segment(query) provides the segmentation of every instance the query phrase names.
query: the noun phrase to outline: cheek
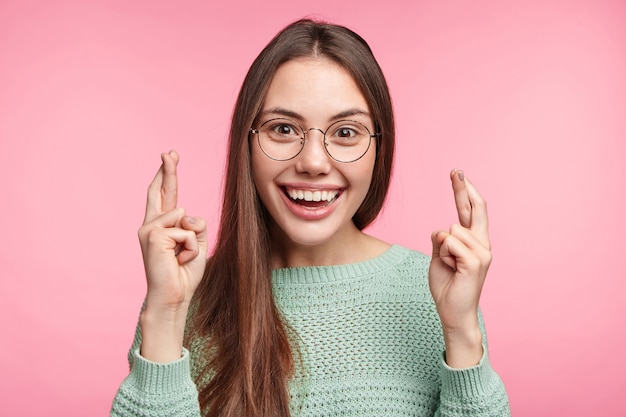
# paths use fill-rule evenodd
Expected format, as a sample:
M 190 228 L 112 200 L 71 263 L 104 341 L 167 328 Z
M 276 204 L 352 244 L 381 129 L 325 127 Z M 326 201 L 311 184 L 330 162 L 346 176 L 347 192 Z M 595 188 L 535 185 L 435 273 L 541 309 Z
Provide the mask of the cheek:
M 371 183 L 373 176 L 376 159 L 376 150 L 373 146 L 364 157 L 362 161 L 363 163 L 359 168 L 359 174 L 363 180 L 362 181 L 368 190 Z
M 352 193 L 351 199 L 354 210 L 358 210 L 364 202 L 372 184 L 373 172 L 373 161 L 360 160 L 364 163 L 354 167 L 349 171 L 344 171 L 344 175 L 346 175 L 351 185 Z
M 369 152 L 364 158 L 363 163 L 354 173 L 355 176 L 352 178 L 358 178 L 357 183 L 352 184 L 358 189 L 359 199 L 360 201 L 358 206 L 360 208 L 370 191 L 372 185 L 375 161 L 375 152 L 370 156 Z

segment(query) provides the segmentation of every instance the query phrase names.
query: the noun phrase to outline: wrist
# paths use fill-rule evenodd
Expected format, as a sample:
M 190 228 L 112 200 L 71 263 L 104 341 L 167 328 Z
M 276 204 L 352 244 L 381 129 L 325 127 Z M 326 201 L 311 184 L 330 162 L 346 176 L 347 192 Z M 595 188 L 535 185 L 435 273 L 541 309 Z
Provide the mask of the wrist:
M 141 314 L 141 318 L 145 318 L 147 322 L 158 322 L 176 324 L 184 324 L 186 321 L 189 303 L 184 303 L 175 306 L 167 305 L 151 300 L 151 296 L 148 296 Z
M 465 368 L 478 365 L 483 355 L 483 341 L 481 329 L 477 325 L 468 328 L 456 329 L 444 329 L 444 339 L 446 351 L 446 361 L 447 365 L 453 368 Z
M 141 330 L 142 340 L 140 350 L 141 356 L 153 362 L 162 363 L 172 362 L 179 359 L 182 354 L 183 341 L 186 322 L 186 311 L 177 311 L 154 309 L 146 305 L 146 307 L 140 316 L 139 322 Z

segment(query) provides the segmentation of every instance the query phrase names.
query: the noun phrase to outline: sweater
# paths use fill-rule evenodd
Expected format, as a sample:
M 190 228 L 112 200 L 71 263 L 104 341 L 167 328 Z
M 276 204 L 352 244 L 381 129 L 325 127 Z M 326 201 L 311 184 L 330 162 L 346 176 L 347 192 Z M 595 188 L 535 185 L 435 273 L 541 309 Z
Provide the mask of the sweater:
M 379 257 L 357 263 L 343 265 L 276 269 L 272 276 L 275 301 L 286 322 L 296 332 L 301 356 L 300 369 L 289 384 L 292 416 L 312 417 L 333 416 L 447 416 L 510 416 L 508 397 L 502 381 L 490 364 L 482 315 L 477 312 L 483 336 L 483 356 L 478 366 L 462 369 L 454 369 L 446 366 L 442 328 L 428 285 L 429 256 L 395 244 Z M 139 328 L 129 355 L 130 373 L 120 386 L 112 405 L 111 416 L 200 416 L 195 380 L 206 360 L 195 353 L 200 350 L 200 343 L 192 343 L 179 360 L 165 364 L 157 364 L 141 357 L 139 351 L 141 336 Z

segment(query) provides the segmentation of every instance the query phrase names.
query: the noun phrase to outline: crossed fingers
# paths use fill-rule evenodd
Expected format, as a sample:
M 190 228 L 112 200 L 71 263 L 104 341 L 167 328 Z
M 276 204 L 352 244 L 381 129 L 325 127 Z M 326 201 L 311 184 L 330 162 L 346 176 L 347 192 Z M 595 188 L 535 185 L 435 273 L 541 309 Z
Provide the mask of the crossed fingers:
M 487 206 L 485 201 L 471 182 L 464 175 L 463 171 L 454 169 L 451 173 L 452 186 L 460 225 L 470 230 L 474 236 L 485 248 L 490 249 L 490 242 L 488 226 L 488 219 Z
M 176 168 L 180 157 L 176 151 L 169 151 L 171 152 L 161 154 L 162 164 L 149 187 L 148 192 L 144 224 L 151 222 L 161 215 L 177 207 L 178 187 L 178 181 Z

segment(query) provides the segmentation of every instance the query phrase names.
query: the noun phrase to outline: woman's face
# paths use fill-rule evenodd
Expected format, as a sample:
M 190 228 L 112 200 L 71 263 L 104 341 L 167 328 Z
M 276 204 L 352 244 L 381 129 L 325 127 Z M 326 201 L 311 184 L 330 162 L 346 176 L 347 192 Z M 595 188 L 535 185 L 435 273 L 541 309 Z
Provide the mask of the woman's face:
M 253 176 L 259 196 L 282 234 L 274 238 L 285 240 L 277 243 L 286 248 L 295 245 L 310 246 L 351 244 L 350 238 L 359 233 L 352 221 L 353 216 L 365 198 L 371 183 L 376 152 L 376 140 L 372 139 L 370 147 L 362 158 L 350 163 L 335 162 L 325 151 L 322 132 L 337 120 L 350 120 L 359 122 L 374 134 L 374 126 L 366 100 L 350 75 L 344 68 L 329 60 L 322 58 L 300 58 L 288 62 L 279 67 L 272 80 L 261 112 L 254 127 L 258 129 L 266 121 L 276 118 L 287 118 L 293 120 L 306 131 L 312 128 L 319 128 L 307 132 L 304 148 L 295 158 L 285 161 L 276 161 L 266 156 L 260 147 L 255 134 L 251 144 Z

